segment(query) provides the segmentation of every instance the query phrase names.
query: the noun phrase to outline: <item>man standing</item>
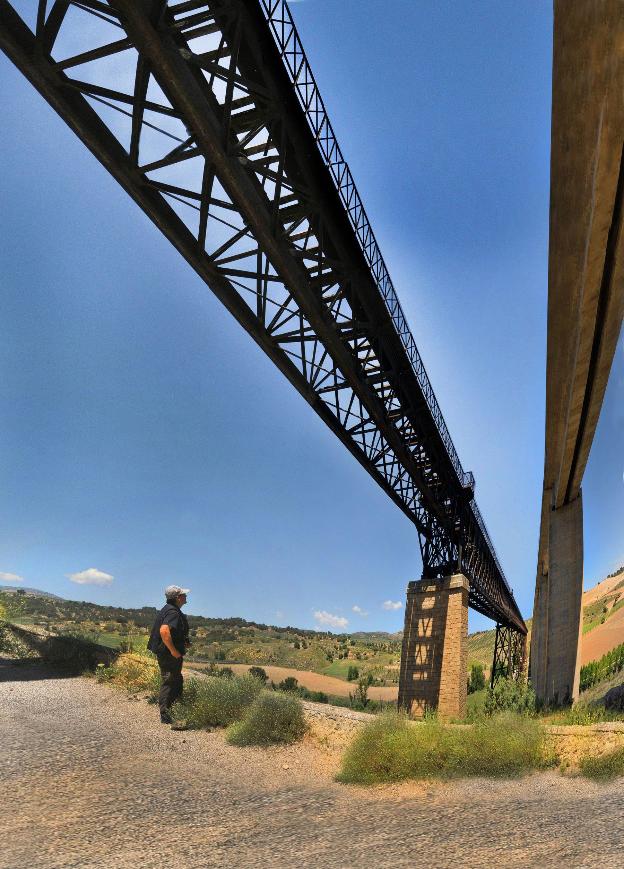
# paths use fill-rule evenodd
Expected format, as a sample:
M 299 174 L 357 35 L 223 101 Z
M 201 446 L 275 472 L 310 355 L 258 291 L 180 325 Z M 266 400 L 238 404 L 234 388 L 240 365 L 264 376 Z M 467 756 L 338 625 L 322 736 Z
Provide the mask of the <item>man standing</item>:
M 187 618 L 181 611 L 181 607 L 186 603 L 189 590 L 171 584 L 165 590 L 166 603 L 157 616 L 147 646 L 157 657 L 161 675 L 161 687 L 159 695 L 160 718 L 162 723 L 171 723 L 170 706 L 182 695 L 183 687 L 182 664 L 186 648 L 189 643 L 189 630 Z

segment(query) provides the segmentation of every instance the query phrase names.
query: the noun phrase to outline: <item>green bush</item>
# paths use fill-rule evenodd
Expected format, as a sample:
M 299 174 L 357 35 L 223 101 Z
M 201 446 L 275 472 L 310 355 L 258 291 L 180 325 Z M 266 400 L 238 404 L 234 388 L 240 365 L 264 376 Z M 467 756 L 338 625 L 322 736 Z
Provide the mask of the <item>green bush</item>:
M 347 678 L 348 681 L 355 681 L 359 676 L 359 670 L 357 666 L 350 665 L 348 669 Z
M 254 677 L 258 679 L 263 683 L 266 683 L 268 679 L 265 669 L 259 666 L 251 666 L 249 669 L 249 674 Z
M 278 688 L 279 690 L 287 692 L 294 692 L 298 690 L 298 681 L 296 677 L 289 676 L 279 683 Z
M 327 704 L 329 701 L 329 697 L 325 692 L 319 691 L 312 691 L 300 685 L 298 692 L 301 699 L 319 703 L 323 703 Z
M 484 711 L 486 715 L 491 716 L 501 712 L 512 712 L 522 715 L 534 715 L 536 710 L 536 700 L 534 691 L 529 683 L 519 680 L 500 678 L 494 684 L 493 688 L 488 688 L 484 704 Z
M 471 667 L 471 671 L 468 683 L 468 693 L 471 694 L 483 690 L 485 687 L 485 676 L 483 666 L 480 664 L 473 664 Z
M 368 690 L 370 682 L 367 676 L 360 676 L 358 679 L 357 686 L 353 694 L 349 693 L 349 698 L 351 707 L 358 710 L 365 710 L 369 702 L 368 697 Z
M 242 721 L 228 728 L 227 741 L 235 745 L 266 745 L 278 743 L 293 743 L 302 737 L 306 728 L 302 705 L 299 699 L 291 695 L 285 695 L 273 692 L 264 691 L 256 698 Z
M 579 766 L 581 774 L 586 777 L 596 780 L 608 781 L 624 775 L 624 747 L 621 747 L 609 753 L 599 756 L 587 756 L 581 759 Z
M 494 777 L 513 777 L 543 766 L 545 762 L 543 734 L 537 722 L 522 716 L 507 714 L 485 719 L 471 727 L 446 727 L 434 719 L 412 725 L 403 714 L 386 713 L 364 728 L 356 737 L 345 754 L 338 780 L 351 783 L 371 784 L 408 779 L 450 778 L 475 776 Z
M 204 680 L 189 680 L 186 686 L 183 698 L 173 705 L 171 712 L 174 721 L 185 721 L 190 728 L 200 728 L 214 726 L 227 726 L 241 719 L 258 695 L 262 687 L 259 680 L 250 676 L 227 678 L 209 677 Z

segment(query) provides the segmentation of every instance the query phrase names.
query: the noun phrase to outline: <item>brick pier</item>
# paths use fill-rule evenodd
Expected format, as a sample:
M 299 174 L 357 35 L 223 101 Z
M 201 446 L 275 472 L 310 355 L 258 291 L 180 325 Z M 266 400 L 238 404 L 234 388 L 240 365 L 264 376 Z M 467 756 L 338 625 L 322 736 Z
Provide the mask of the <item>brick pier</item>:
M 426 579 L 410 582 L 408 586 L 399 685 L 399 707 L 405 709 L 414 717 L 422 717 L 426 709 L 437 709 L 442 716 L 463 717 L 466 712 L 467 684 L 468 581 L 462 573 L 439 579 Z

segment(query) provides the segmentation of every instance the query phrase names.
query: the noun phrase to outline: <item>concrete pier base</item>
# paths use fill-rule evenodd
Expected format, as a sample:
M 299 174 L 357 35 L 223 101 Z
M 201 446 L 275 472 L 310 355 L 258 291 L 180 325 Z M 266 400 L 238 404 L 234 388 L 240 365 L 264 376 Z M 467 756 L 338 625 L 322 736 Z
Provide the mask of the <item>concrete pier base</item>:
M 462 573 L 439 579 L 425 579 L 408 584 L 399 685 L 399 706 L 415 717 L 422 717 L 427 709 L 437 709 L 442 716 L 464 717 L 466 711 L 467 689 L 467 647 L 469 582 Z
M 565 704 L 577 699 L 579 691 L 580 657 L 580 643 L 582 628 L 583 546 L 583 522 L 582 499 L 580 494 L 575 500 L 548 513 L 548 557 L 541 574 L 538 570 L 531 649 L 531 679 L 538 699 L 548 704 Z

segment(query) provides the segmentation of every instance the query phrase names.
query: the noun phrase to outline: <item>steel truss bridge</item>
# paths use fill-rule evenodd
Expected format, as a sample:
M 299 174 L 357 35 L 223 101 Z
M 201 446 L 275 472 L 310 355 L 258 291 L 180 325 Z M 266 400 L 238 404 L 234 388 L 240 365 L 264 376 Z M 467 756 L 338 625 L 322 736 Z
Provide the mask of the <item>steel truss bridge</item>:
M 475 500 L 473 475 L 463 470 L 351 174 L 332 128 L 285 0 L 109 0 L 0 0 L 0 47 L 169 240 L 347 448 L 417 527 L 425 578 L 461 571 L 470 579 L 469 605 L 524 638 L 526 628 Z

